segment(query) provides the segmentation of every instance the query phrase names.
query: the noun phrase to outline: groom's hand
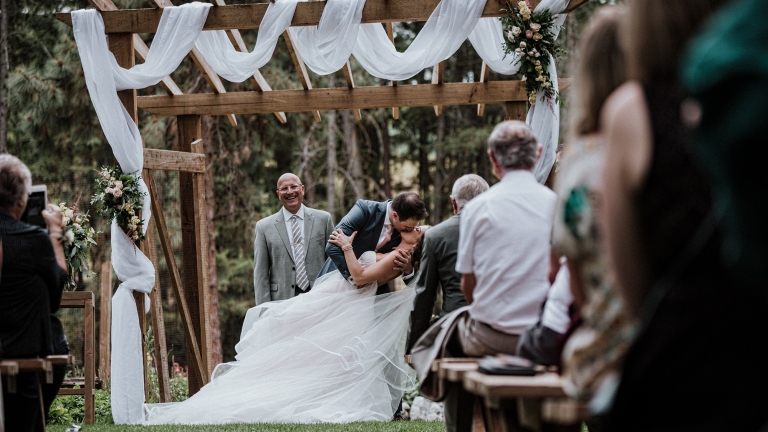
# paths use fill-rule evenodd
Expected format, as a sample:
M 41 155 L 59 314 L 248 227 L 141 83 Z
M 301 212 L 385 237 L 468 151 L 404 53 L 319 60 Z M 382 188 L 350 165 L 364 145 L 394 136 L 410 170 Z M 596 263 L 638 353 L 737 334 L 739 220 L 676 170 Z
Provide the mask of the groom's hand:
M 410 250 L 402 249 L 396 249 L 396 253 L 394 261 L 394 267 L 393 269 L 401 272 L 405 275 L 409 275 L 413 272 L 413 268 L 411 264 L 411 254 Z

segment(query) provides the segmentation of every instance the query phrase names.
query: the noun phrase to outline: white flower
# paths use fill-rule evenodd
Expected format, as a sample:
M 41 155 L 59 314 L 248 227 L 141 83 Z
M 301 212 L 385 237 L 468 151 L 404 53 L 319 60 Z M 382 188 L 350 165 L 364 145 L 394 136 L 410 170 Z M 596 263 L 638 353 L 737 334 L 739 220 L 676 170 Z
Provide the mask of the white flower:
M 519 55 L 523 55 L 524 54 L 521 48 L 517 48 L 516 50 L 515 48 L 515 53 Z
M 68 209 L 63 212 L 65 217 L 72 219 L 74 215 L 73 211 L 70 209 Z
M 62 221 L 65 226 L 69 223 L 70 219 L 71 218 L 66 217 L 65 215 L 62 220 Z
M 530 56 L 534 56 L 535 53 L 533 51 L 529 51 L 528 54 Z
M 511 30 L 512 34 L 515 36 L 519 36 L 521 33 L 521 28 L 517 27 L 518 26 L 513 26 Z
M 72 230 L 68 230 L 65 234 L 65 238 L 68 243 L 72 243 L 74 240 L 74 233 Z
M 86 235 L 88 238 L 92 238 L 94 234 L 94 229 L 92 228 L 90 228 L 88 232 L 87 231 Z
M 524 48 L 526 47 L 526 43 L 524 42 L 520 42 L 520 48 Z
M 120 182 L 119 180 L 115 182 L 115 184 L 114 188 L 117 189 L 121 189 L 123 188 L 123 184 L 121 180 Z
M 537 58 L 540 57 L 540 53 L 536 52 L 535 54 L 535 58 L 536 56 Z
M 75 229 L 80 230 L 82 229 L 82 226 L 78 223 L 74 223 L 73 225 Z
M 527 78 L 524 74 L 521 79 L 521 82 L 526 82 L 527 80 Z
M 537 32 L 538 31 L 541 29 L 541 25 L 537 23 L 531 23 L 530 25 L 530 29 Z
M 514 34 L 510 31 L 508 32 L 507 32 L 506 36 L 509 41 L 512 42 L 514 41 Z

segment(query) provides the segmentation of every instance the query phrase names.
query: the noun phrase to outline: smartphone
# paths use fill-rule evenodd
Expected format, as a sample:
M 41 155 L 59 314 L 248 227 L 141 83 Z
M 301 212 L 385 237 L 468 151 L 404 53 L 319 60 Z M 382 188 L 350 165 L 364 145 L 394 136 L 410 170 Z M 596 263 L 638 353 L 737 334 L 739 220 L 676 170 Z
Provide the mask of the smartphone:
M 46 185 L 33 185 L 29 195 L 27 205 L 23 214 L 20 220 L 26 223 L 44 228 L 48 227 L 47 224 L 41 212 L 46 209 L 48 201 L 47 196 L 47 189 Z

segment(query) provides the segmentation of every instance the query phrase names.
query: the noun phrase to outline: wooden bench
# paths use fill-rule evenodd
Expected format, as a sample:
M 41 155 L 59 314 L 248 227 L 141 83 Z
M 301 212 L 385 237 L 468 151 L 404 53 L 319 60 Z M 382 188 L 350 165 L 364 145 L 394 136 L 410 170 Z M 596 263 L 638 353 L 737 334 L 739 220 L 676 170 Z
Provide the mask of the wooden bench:
M 40 377 L 40 384 L 44 383 L 49 384 L 53 382 L 53 365 L 51 361 L 47 359 L 37 358 L 30 358 L 26 359 L 20 359 L 4 360 L 0 362 L 0 372 L 4 376 L 8 376 L 7 390 L 10 395 L 16 392 L 16 386 L 15 377 L 20 373 L 38 373 Z M 36 431 L 45 431 L 45 413 L 43 404 L 42 389 L 43 388 L 39 387 L 39 410 L 38 417 L 36 421 Z
M 518 424 L 544 431 L 580 431 L 580 425 L 587 413 L 586 408 L 569 401 L 563 389 L 561 377 L 557 373 L 549 372 L 533 376 L 516 376 L 490 375 L 475 371 L 465 372 L 463 379 L 464 387 L 470 392 L 484 398 L 486 430 L 504 432 L 516 429 Z M 567 411 L 570 418 L 561 418 L 557 416 Z M 547 416 L 543 415 L 546 410 Z
M 68 380 L 57 393 L 60 395 L 84 395 L 84 423 L 89 424 L 93 424 L 95 419 L 94 396 L 96 381 L 95 354 L 95 320 L 94 293 L 87 291 L 76 291 L 74 292 L 64 292 L 62 298 L 60 308 L 82 308 L 84 311 L 84 343 L 83 366 L 84 376 L 81 381 L 77 380 Z M 76 385 L 82 388 L 67 388 Z
M 10 393 L 16 393 L 16 377 L 18 374 L 18 363 L 11 361 L 0 362 L 0 432 L 5 432 L 5 424 L 3 396 L 3 390 L 5 387 L 9 394 Z

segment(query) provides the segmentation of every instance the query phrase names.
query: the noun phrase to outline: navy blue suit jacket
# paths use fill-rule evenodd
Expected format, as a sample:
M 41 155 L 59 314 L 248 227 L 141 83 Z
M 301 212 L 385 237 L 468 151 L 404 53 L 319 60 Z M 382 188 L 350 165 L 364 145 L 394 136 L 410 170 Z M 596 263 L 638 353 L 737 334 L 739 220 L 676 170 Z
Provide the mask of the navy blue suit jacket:
M 357 230 L 357 234 L 352 245 L 355 256 L 359 258 L 365 251 L 375 251 L 387 214 L 387 204 L 392 201 L 378 202 L 359 199 L 349 212 L 339 223 L 335 229 L 340 229 L 348 236 Z M 325 251 L 328 258 L 318 274 L 318 278 L 323 275 L 338 269 L 347 280 L 350 276 L 343 252 L 340 247 L 327 243 Z M 393 230 L 391 240 L 378 251 L 384 253 L 392 251 L 401 241 L 401 236 L 397 230 Z

